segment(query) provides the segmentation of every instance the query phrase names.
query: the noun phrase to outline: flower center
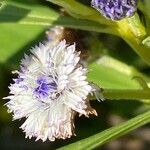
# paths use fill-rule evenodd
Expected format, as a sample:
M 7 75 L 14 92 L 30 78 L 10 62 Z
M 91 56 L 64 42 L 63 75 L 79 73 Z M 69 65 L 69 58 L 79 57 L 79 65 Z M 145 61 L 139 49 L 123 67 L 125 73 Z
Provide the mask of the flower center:
M 52 77 L 48 77 L 42 76 L 38 78 L 37 81 L 36 80 L 38 86 L 34 89 L 34 94 L 35 94 L 37 98 L 42 98 L 42 99 L 47 97 L 50 96 L 51 96 L 51 94 L 56 92 L 57 90 L 57 85 L 53 78 Z

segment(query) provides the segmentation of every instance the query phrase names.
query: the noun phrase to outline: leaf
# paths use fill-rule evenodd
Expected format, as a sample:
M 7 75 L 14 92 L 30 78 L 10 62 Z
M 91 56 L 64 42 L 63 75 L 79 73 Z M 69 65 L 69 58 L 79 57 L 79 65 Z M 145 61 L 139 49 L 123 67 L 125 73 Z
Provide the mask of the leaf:
M 112 25 L 112 21 L 106 19 L 102 16 L 101 15 L 99 12 L 91 7 L 89 7 L 75 0 L 56 0 L 58 1 L 54 0 L 47 0 L 64 8 L 65 8 L 65 9 L 70 15 L 75 17 L 78 18 L 86 19 L 96 21 L 103 24 L 107 24 Z
M 138 81 L 131 79 L 135 76 L 138 76 L 142 78 L 147 81 L 149 81 L 149 78 L 140 73 L 134 68 L 129 66 L 124 63 L 117 60 L 111 57 L 107 56 L 103 56 L 97 61 L 90 64 L 88 68 L 89 72 L 88 73 L 88 80 L 101 87 L 105 89 L 141 89 L 141 87 Z
M 21 58 L 23 57 L 23 53 L 28 51 L 31 47 L 31 45 L 33 46 L 39 42 L 35 41 L 43 32 L 45 28 L 44 27 L 34 26 L 28 26 L 16 24 L 0 24 L 0 45 L 1 45 L 0 52 L 0 63 L 10 63 L 6 65 L 10 65 L 12 66 L 16 64 L 19 64 Z
M 139 8 L 145 15 L 149 17 L 150 20 L 150 15 L 149 11 L 150 5 L 150 1 L 148 0 L 142 0 L 144 1 L 139 1 Z
M 49 26 L 60 25 L 67 27 L 79 29 L 102 32 L 109 32 L 110 30 L 111 29 L 104 25 L 99 25 L 98 23 L 90 21 L 78 19 L 75 19 L 71 17 L 62 16 L 57 12 L 50 8 L 39 4 L 40 3 L 30 2 L 26 3 L 15 0 L 9 1 L 7 0 L 2 2 L 2 6 L 0 8 L 0 33 L 1 31 L 0 38 L 0 43 L 1 47 L 0 52 L 1 52 L 0 59 L 0 63 L 4 63 L 8 62 L 11 66 L 16 64 L 20 59 L 25 51 L 25 50 L 29 50 L 31 45 L 33 46 L 39 42 L 35 42 L 35 39 L 38 40 L 38 35 L 40 37 L 43 33 Z
M 110 128 L 99 133 L 82 140 L 76 142 L 68 145 L 61 148 L 58 149 L 60 150 L 86 150 L 91 150 L 95 148 L 97 148 L 110 141 L 111 140 L 113 140 L 132 131 L 137 128 L 150 122 L 150 111 L 148 111 L 141 114 L 123 123 L 114 127 Z
M 99 88 L 95 88 L 98 90 L 95 93 L 96 98 L 91 96 L 91 100 L 92 99 L 97 99 L 98 96 L 101 100 L 104 96 L 104 99 L 117 100 L 123 99 L 132 100 L 138 100 L 143 102 L 144 98 L 146 103 L 150 102 L 150 89 L 148 85 L 150 81 L 149 77 L 148 77 L 143 74 L 139 72 L 133 67 L 131 67 L 109 56 L 102 56 L 100 59 L 95 62 L 91 63 L 88 67 L 89 73 L 88 71 L 87 78 L 88 76 L 88 81 L 93 83 L 93 84 L 98 86 L 104 90 L 100 90 L 99 92 Z M 102 96 L 99 95 L 100 92 Z
M 21 24 L 30 25 L 49 26 L 60 25 L 71 28 L 86 30 L 93 31 L 102 32 L 107 33 L 112 32 L 112 28 L 106 25 L 97 23 L 93 21 L 91 21 L 80 19 L 75 18 L 67 16 L 62 16 L 51 8 L 44 6 L 40 5 L 37 3 L 30 5 L 30 3 L 20 3 L 16 0 L 9 1 L 5 0 L 7 1 L 2 2 L 2 5 L 0 9 L 0 23 L 16 23 Z

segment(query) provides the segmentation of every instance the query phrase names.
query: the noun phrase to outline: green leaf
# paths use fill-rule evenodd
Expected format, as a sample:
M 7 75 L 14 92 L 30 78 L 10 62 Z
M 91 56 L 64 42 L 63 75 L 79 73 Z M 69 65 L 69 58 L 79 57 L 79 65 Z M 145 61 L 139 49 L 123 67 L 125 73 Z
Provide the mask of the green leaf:
M 108 32 L 112 29 L 105 25 L 101 25 L 95 22 L 84 20 L 79 19 L 75 19 L 71 17 L 62 16 L 51 8 L 38 4 L 40 3 L 30 2 L 26 3 L 18 1 L 19 0 L 7 1 L 7 0 L 2 2 L 2 6 L 0 8 L 0 33 L 1 31 L 0 38 L 1 52 L 0 59 L 0 63 L 4 63 L 8 62 L 11 65 L 15 65 L 16 62 L 20 59 L 22 54 L 25 50 L 29 50 L 31 44 L 33 47 L 35 44 L 35 40 L 40 39 L 36 37 L 41 36 L 41 35 L 49 26 L 60 25 L 67 27 L 86 30 L 90 30 L 101 32 Z
M 89 69 L 88 76 L 88 80 L 101 87 L 105 89 L 140 89 L 142 88 L 137 80 L 131 79 L 135 76 L 138 76 L 142 78 L 147 81 L 150 79 L 139 72 L 134 68 L 129 66 L 124 63 L 117 60 L 111 57 L 107 56 L 103 56 L 97 61 L 90 64 L 88 68 Z
M 61 148 L 58 149 L 61 150 L 91 150 L 95 148 L 97 148 L 106 143 L 119 137 L 128 133 L 137 128 L 150 122 L 150 111 L 148 111 L 135 117 L 121 124 L 116 126 L 103 131 L 97 134 L 82 140 L 76 142 L 69 145 L 65 146 Z
M 145 15 L 149 17 L 150 20 L 150 15 L 149 11 L 150 5 L 150 1 L 149 0 L 145 0 L 143 1 L 139 1 L 139 8 Z
M 148 85 L 150 81 L 149 77 L 148 77 L 143 74 L 139 72 L 133 67 L 131 67 L 109 56 L 103 56 L 96 62 L 91 63 L 88 67 L 89 73 L 88 71 L 87 77 L 88 75 L 88 81 L 93 83 L 103 89 L 102 91 L 99 91 L 100 93 L 102 92 L 102 94 L 105 99 L 118 100 L 122 99 L 139 100 L 145 99 L 145 103 L 150 101 L 150 89 Z M 101 95 L 100 98 L 98 95 L 98 90 L 97 92 L 97 96 L 101 99 Z
M 30 26 L 15 24 L 0 24 L 0 45 L 1 45 L 0 52 L 0 63 L 4 63 L 8 62 L 11 66 L 16 64 L 17 62 L 19 65 L 20 58 L 23 57 L 23 53 L 28 50 L 30 49 L 31 45 L 34 46 L 36 42 L 37 45 L 39 43 L 34 40 L 38 38 L 37 37 L 41 35 L 44 30 L 44 28 L 43 27 L 35 26 Z
M 112 28 L 107 25 L 97 23 L 93 21 L 91 21 L 80 19 L 75 18 L 67 16 L 61 16 L 59 13 L 48 7 L 40 5 L 37 3 L 30 5 L 30 3 L 20 3 L 16 0 L 12 0 L 14 1 L 6 1 L 2 2 L 2 5 L 0 9 L 0 23 L 13 23 L 29 25 L 33 25 L 44 26 L 48 27 L 49 26 L 60 25 L 71 28 L 86 30 L 93 31 L 108 33 L 110 33 L 112 32 Z
M 56 0 L 58 1 L 54 0 L 47 0 L 64 8 L 65 8 L 65 9 L 70 15 L 75 17 L 78 18 L 86 19 L 96 21 L 100 23 L 105 24 L 112 25 L 113 22 L 107 19 L 106 19 L 102 16 L 101 16 L 99 12 L 91 7 L 86 6 L 79 2 L 75 0 Z

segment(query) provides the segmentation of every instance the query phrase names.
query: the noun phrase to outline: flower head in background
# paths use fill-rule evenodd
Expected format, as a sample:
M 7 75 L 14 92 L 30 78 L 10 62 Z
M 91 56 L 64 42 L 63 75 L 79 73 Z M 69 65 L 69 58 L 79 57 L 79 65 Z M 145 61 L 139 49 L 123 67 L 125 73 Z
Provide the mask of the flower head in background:
M 64 27 L 60 26 L 53 26 L 55 27 L 51 28 L 47 31 L 46 32 L 47 40 L 47 44 L 53 45 L 51 44 L 54 43 L 54 45 L 59 42 L 62 38 L 64 33 L 64 29 L 65 31 Z
M 118 20 L 122 19 L 126 17 L 130 17 L 136 12 L 137 8 L 137 4 L 138 0 L 92 0 L 91 5 L 92 3 L 92 7 L 93 7 L 99 11 L 102 15 L 109 19 L 114 20 Z
M 46 45 L 41 44 L 32 49 L 32 54 L 29 56 L 25 55 L 25 57 L 22 61 L 20 71 L 16 71 L 18 78 L 14 79 L 14 83 L 10 85 L 10 95 L 6 98 L 11 100 L 6 103 L 9 111 L 13 113 L 13 118 L 14 120 L 23 118 L 27 118 L 20 128 L 26 133 L 26 137 L 36 137 L 36 141 L 40 139 L 44 141 L 48 139 L 53 142 L 56 138 L 63 139 L 70 138 L 74 133 L 74 117 L 76 113 L 82 114 L 88 117 L 90 113 L 96 115 L 96 111 L 90 107 L 89 101 L 87 99 L 88 94 L 92 92 L 93 88 L 90 86 L 86 80 L 86 70 L 79 63 L 79 52 L 75 52 L 75 44 L 68 46 L 65 40 L 55 44 L 44 44 Z

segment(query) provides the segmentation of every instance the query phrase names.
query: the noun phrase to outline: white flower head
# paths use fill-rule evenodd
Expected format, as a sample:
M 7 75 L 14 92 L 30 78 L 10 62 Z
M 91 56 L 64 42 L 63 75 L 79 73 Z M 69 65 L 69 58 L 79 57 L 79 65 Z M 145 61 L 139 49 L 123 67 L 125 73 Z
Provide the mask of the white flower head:
M 64 30 L 64 27 L 60 26 L 53 26 L 55 27 L 51 28 L 47 31 L 46 30 L 47 39 L 52 45 L 52 42 L 55 43 L 61 40 L 63 36 L 65 28 Z
M 21 67 L 20 71 L 17 71 L 18 75 L 18 79 L 14 79 L 14 83 L 10 85 L 10 96 L 6 97 L 11 100 L 6 103 L 9 111 L 13 113 L 13 120 L 24 118 L 25 116 L 26 120 L 20 128 L 26 133 L 26 137 L 36 137 L 36 141 L 40 139 L 44 141 L 48 139 L 53 142 L 56 138 L 63 139 L 70 138 L 74 133 L 74 117 L 76 113 L 82 114 L 88 117 L 89 114 L 95 114 L 96 116 L 96 111 L 90 107 L 89 101 L 87 99 L 88 94 L 92 92 L 93 88 L 90 86 L 86 80 L 86 70 L 79 63 L 79 54 L 81 53 L 75 51 L 75 44 L 68 46 L 64 40 L 55 45 L 45 44 L 46 45 L 40 44 L 38 48 L 37 46 L 31 50 L 32 55 L 28 56 L 26 54 L 24 58 L 21 62 Z

